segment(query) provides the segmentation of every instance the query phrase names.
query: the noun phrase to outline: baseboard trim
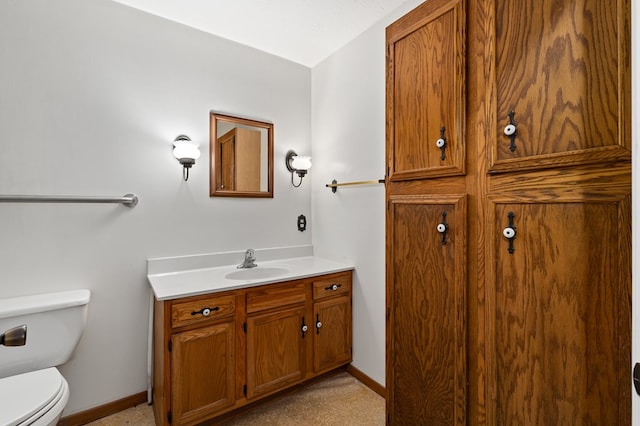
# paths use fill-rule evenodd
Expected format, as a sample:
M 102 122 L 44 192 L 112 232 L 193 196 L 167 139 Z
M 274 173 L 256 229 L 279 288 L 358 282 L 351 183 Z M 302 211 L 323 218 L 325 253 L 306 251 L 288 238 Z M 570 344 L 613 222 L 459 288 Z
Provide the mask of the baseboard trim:
M 356 368 L 351 364 L 349 364 L 346 369 L 346 371 L 357 379 L 375 392 L 382 397 L 386 399 L 387 393 L 386 388 Z
M 84 411 L 63 417 L 58 424 L 58 426 L 80 426 L 138 405 L 147 402 L 147 392 L 144 391 L 139 393 Z

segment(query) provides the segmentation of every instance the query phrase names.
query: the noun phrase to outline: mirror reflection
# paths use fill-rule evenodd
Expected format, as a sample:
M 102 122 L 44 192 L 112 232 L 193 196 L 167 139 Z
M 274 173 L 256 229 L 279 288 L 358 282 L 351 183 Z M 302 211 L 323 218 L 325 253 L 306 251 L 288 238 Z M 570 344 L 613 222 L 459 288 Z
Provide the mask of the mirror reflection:
M 273 123 L 259 121 L 212 112 L 210 126 L 210 196 L 251 197 L 273 197 Z

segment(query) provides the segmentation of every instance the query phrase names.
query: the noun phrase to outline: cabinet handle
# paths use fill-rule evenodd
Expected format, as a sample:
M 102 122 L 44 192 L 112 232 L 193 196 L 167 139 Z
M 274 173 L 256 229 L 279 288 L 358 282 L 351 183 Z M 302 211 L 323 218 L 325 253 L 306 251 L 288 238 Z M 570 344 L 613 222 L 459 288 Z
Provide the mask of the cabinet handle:
M 200 314 L 206 317 L 210 315 L 212 311 L 215 312 L 219 310 L 220 309 L 218 306 L 214 306 L 216 307 L 210 308 L 206 307 L 201 309 L 200 311 L 192 311 L 191 314 L 193 316 Z
M 331 285 L 324 288 L 327 292 L 328 290 L 337 291 L 341 286 L 341 284 L 336 283 L 336 284 Z
M 305 336 L 307 331 L 308 331 L 308 327 L 305 322 L 305 318 L 303 316 L 302 318 L 302 323 L 301 328 L 302 338 L 304 339 Z
M 437 230 L 442 236 L 441 244 L 446 246 L 446 234 L 448 229 L 448 225 L 446 222 L 446 215 L 447 215 L 446 211 L 442 211 L 442 222 L 437 225 Z
M 514 120 L 515 111 L 511 110 L 508 115 L 509 119 L 509 123 L 505 127 L 503 131 L 506 136 L 510 138 L 510 144 L 509 148 L 512 153 L 516 150 L 515 140 L 517 133 L 517 126 Z
M 445 127 L 441 127 L 440 132 L 440 137 L 436 142 L 436 147 L 440 149 L 441 151 L 441 160 L 444 161 L 445 159 L 445 150 L 447 143 L 445 136 Z
M 509 212 L 507 216 L 509 220 L 507 227 L 503 229 L 503 235 L 509 242 L 508 253 L 513 254 L 514 252 L 513 241 L 516 236 L 516 228 L 514 224 L 513 220 L 515 216 L 513 212 Z
M 317 314 L 316 317 L 316 329 L 318 336 L 320 333 L 320 328 L 322 327 L 322 323 L 319 319 L 319 314 Z

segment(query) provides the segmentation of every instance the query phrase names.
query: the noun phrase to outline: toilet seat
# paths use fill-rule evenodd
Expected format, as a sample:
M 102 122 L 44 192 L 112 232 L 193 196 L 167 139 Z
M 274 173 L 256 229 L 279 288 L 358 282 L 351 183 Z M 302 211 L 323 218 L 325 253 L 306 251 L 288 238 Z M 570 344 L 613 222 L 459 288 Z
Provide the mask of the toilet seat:
M 67 402 L 69 394 L 67 382 L 55 367 L 44 369 L 7 377 L 0 379 L 0 404 L 3 408 L 0 412 L 0 425 L 22 426 L 31 425 L 47 425 L 59 417 Z

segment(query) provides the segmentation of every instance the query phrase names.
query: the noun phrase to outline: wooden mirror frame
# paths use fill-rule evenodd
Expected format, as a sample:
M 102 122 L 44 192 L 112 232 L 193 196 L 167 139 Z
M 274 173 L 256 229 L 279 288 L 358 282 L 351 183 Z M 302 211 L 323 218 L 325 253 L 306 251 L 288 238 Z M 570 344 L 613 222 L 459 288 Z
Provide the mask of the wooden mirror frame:
M 273 123 L 248 119 L 219 113 L 212 111 L 210 117 L 210 197 L 242 197 L 273 198 Z M 223 167 L 221 163 L 222 159 L 222 146 L 220 140 L 222 135 L 218 135 L 218 122 L 223 122 L 240 125 L 239 128 L 254 127 L 258 130 L 266 130 L 267 137 L 266 158 L 266 168 L 267 188 L 265 191 L 243 190 L 235 190 L 235 180 L 231 190 L 223 187 L 222 178 Z M 234 158 L 231 174 L 235 176 L 235 156 Z M 261 155 L 260 162 L 264 161 Z

